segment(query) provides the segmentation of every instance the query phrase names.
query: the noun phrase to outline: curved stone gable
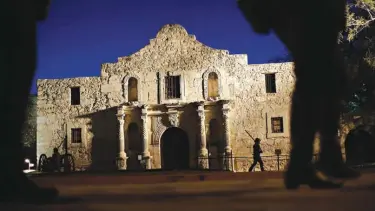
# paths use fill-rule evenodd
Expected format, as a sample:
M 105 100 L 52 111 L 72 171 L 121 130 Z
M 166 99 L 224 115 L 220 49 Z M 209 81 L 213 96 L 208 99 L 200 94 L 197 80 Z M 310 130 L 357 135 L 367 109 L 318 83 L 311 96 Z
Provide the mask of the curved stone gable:
M 189 35 L 185 28 L 177 24 L 166 24 L 158 32 L 155 38 L 150 40 L 150 43 L 131 55 L 118 58 L 118 63 L 110 64 L 101 69 L 103 77 L 109 73 L 125 73 L 129 71 L 149 72 L 170 71 L 174 71 L 177 69 L 181 71 L 194 71 L 209 68 L 213 63 L 222 66 L 229 60 L 236 60 L 227 50 L 215 49 L 204 44 L 197 40 L 194 35 Z
M 156 36 L 157 39 L 162 39 L 187 37 L 189 36 L 187 30 L 182 26 L 178 24 L 166 24 L 159 30 Z

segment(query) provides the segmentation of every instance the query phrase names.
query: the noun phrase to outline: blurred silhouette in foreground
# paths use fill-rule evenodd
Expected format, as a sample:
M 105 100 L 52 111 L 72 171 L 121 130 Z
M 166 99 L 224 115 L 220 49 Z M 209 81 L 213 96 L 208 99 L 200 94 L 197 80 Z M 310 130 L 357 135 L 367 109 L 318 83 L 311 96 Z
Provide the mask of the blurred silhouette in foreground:
M 25 117 L 25 112 L 29 94 L 36 67 L 36 22 L 46 19 L 49 4 L 49 0 L 0 0 L 1 16 L 1 24 L 2 28 L 0 50 L 0 62 L 2 74 L 1 81 L 1 90 L 2 108 L 0 111 L 1 121 L 0 162 L 1 171 L 0 178 L 0 202 L 40 203 L 49 201 L 57 197 L 58 193 L 56 189 L 41 188 L 28 179 L 23 172 L 23 162 L 21 136 L 21 131 Z
M 260 145 L 260 141 L 262 141 L 258 138 L 257 138 L 253 141 L 255 142 L 253 146 L 253 163 L 249 169 L 249 173 L 250 171 L 251 173 L 258 162 L 260 165 L 261 171 L 264 171 L 264 164 L 263 162 L 260 154 L 263 153 L 261 148 Z
M 358 178 L 360 174 L 346 166 L 343 161 L 340 144 L 337 137 L 338 133 L 340 113 L 340 102 L 346 90 L 345 72 L 338 46 L 338 35 L 346 26 L 345 8 L 347 0 L 320 0 L 312 1 L 290 0 L 283 1 L 273 0 L 238 0 L 238 6 L 256 33 L 263 34 L 268 34 L 273 30 L 278 37 L 286 46 L 293 56 L 294 62 L 294 71 L 296 78 L 295 87 L 292 99 L 291 122 L 291 144 L 290 161 L 284 178 L 286 187 L 291 190 L 297 188 L 302 184 L 306 184 L 313 188 L 340 188 L 343 183 L 337 180 Z M 313 144 L 316 133 L 320 135 L 320 147 L 319 162 L 312 164 Z

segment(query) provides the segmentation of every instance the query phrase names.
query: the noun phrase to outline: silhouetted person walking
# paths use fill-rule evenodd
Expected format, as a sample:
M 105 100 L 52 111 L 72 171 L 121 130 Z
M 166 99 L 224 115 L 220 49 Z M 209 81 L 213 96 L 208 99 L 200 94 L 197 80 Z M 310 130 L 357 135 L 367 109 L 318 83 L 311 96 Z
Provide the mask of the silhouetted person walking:
M 263 153 L 263 152 L 260 146 L 260 141 L 262 141 L 258 138 L 257 138 L 253 141 L 255 142 L 253 146 L 253 163 L 249 169 L 249 172 L 252 172 L 254 168 L 257 164 L 258 162 L 260 165 L 261 171 L 264 171 L 264 165 L 261 157 L 261 153 Z
M 295 67 L 294 71 L 296 78 L 295 88 L 292 99 L 291 122 L 291 144 L 290 161 L 285 177 L 285 186 L 290 189 L 298 188 L 300 184 L 307 184 L 313 188 L 335 188 L 343 186 L 328 177 L 346 179 L 359 177 L 359 173 L 345 166 L 342 159 L 341 148 L 337 137 L 340 114 L 340 102 L 345 92 L 346 84 L 343 63 L 338 47 L 338 33 L 346 27 L 345 8 L 347 0 L 320 0 L 312 1 L 290 0 L 281 1 L 275 0 L 239 0 L 239 6 L 256 33 L 268 34 L 272 29 L 286 46 L 293 56 Z M 320 157 L 319 165 L 312 165 L 313 143 L 316 132 L 320 133 Z M 318 176 L 317 166 L 326 176 Z
M 47 201 L 56 197 L 58 193 L 56 189 L 48 189 L 40 188 L 26 177 L 23 171 L 23 161 L 21 137 L 21 131 L 25 118 L 25 112 L 28 101 L 28 97 L 30 90 L 36 67 L 36 22 L 46 18 L 49 0 L 0 0 L 2 32 L 0 34 L 0 64 L 2 76 L 1 75 L 0 89 L 2 104 L 0 111 L 1 121 L 0 131 L 1 136 L 0 147 L 0 166 L 2 170 L 0 176 L 0 202 L 40 202 Z

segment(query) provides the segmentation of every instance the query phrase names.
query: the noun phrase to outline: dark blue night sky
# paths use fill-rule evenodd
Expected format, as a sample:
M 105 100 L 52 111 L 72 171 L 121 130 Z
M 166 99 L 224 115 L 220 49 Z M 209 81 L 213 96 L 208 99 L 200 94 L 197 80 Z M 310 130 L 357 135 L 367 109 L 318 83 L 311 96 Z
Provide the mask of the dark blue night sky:
M 148 44 L 149 40 L 155 37 L 159 29 L 164 25 L 170 23 L 177 23 L 185 27 L 189 34 L 195 34 L 198 40 L 211 47 L 228 50 L 233 54 L 248 54 L 249 63 L 264 63 L 286 53 L 283 45 L 272 35 L 264 37 L 254 34 L 236 6 L 236 0 L 109 0 L 52 0 L 48 21 L 38 24 L 38 66 L 36 79 L 63 78 L 85 76 L 97 76 L 100 72 L 100 64 L 107 62 L 115 62 L 118 57 L 132 54 Z M 32 93 L 36 93 L 36 83 L 33 84 Z

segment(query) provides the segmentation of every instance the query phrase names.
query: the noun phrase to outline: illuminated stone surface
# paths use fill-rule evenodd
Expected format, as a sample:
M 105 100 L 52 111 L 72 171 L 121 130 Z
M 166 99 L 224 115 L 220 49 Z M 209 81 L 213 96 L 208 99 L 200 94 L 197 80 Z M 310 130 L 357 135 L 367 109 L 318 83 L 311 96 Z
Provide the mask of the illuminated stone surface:
M 266 170 L 277 170 L 274 152 L 276 148 L 281 149 L 283 155 L 288 154 L 289 146 L 289 120 L 290 98 L 293 89 L 294 77 L 292 71 L 293 63 L 265 64 L 248 64 L 247 55 L 242 54 L 232 55 L 226 50 L 214 49 L 199 42 L 194 35 L 190 35 L 181 25 L 171 24 L 162 27 L 153 40 L 147 45 L 134 54 L 118 58 L 118 62 L 102 64 L 100 71 L 100 76 L 59 79 L 42 79 L 37 81 L 38 91 L 37 151 L 38 158 L 43 152 L 50 156 L 53 148 L 61 145 L 66 134 L 68 139 L 69 153 L 74 155 L 77 167 L 82 168 L 102 169 L 131 168 L 129 164 L 117 166 L 115 160 L 120 157 L 125 158 L 128 162 L 137 161 L 138 154 L 147 159 L 145 167 L 155 169 L 162 167 L 161 138 L 165 130 L 173 126 L 183 129 L 189 138 L 190 167 L 213 168 L 247 171 L 252 161 L 245 157 L 251 157 L 253 141 L 244 130 L 249 131 L 253 137 L 260 137 Z M 165 99 L 165 79 L 167 75 L 179 75 L 181 98 L 177 99 Z M 266 93 L 265 73 L 276 73 L 276 93 Z M 218 97 L 209 97 L 209 73 L 216 73 Z M 283 133 L 271 133 L 271 117 L 283 117 Z M 80 87 L 80 105 L 70 105 L 70 87 Z M 134 123 L 139 127 L 140 140 L 128 140 L 128 125 Z M 82 144 L 71 143 L 72 138 L 70 132 L 71 128 L 82 128 Z M 211 119 L 216 119 L 219 125 L 214 132 L 218 134 L 218 140 L 211 140 L 209 126 Z M 201 129 L 198 107 L 202 104 L 204 109 L 204 130 Z M 212 159 L 208 162 L 198 158 L 199 154 L 203 158 L 228 156 L 233 155 L 236 159 Z M 123 130 L 119 130 L 119 121 L 116 116 L 119 112 L 124 114 Z M 131 141 L 139 141 L 141 148 L 133 149 L 129 147 Z M 125 151 L 120 153 L 121 141 L 125 137 Z M 129 96 L 139 101 L 128 102 Z M 136 79 L 137 83 L 128 83 L 130 79 Z M 202 147 L 201 140 L 206 142 L 206 148 Z M 130 84 L 136 84 L 137 89 L 132 88 Z M 124 135 L 119 135 L 119 131 L 124 131 Z M 282 159 L 281 170 L 285 163 Z M 219 145 L 212 145 L 215 141 Z

